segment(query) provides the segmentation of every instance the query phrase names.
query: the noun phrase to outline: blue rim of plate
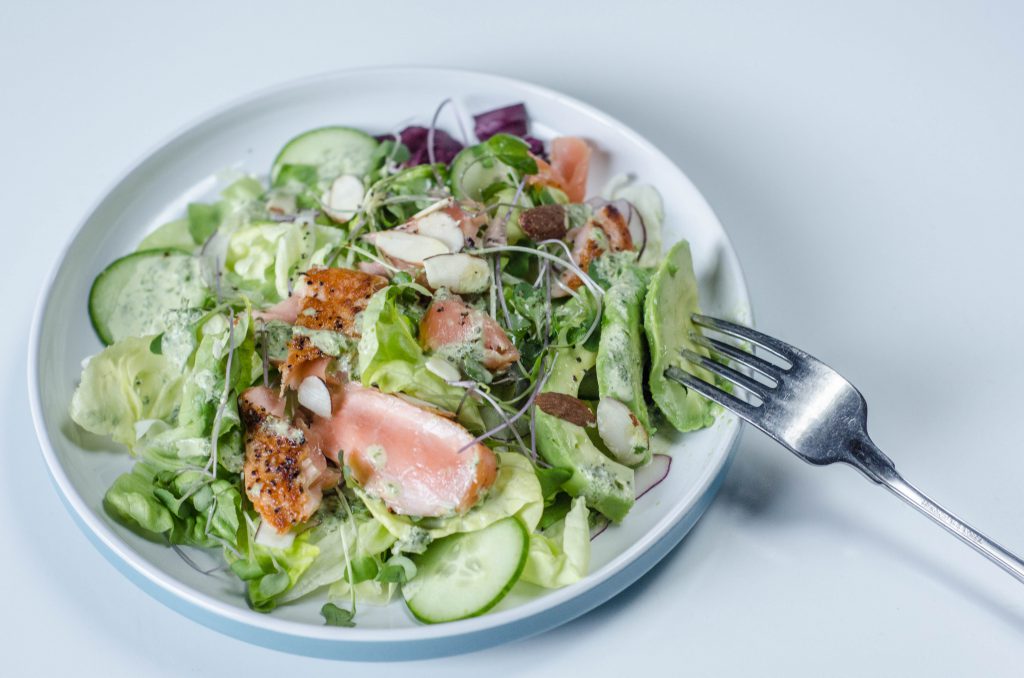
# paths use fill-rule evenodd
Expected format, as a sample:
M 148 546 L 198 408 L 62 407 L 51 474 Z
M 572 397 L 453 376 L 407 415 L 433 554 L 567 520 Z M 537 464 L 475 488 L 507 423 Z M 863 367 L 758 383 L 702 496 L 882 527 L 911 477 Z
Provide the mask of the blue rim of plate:
M 39 390 L 38 367 L 41 330 L 53 284 L 71 248 L 88 219 L 121 183 L 139 169 L 147 160 L 196 127 L 230 113 L 234 109 L 281 92 L 354 74 L 412 72 L 421 74 L 427 72 L 484 79 L 520 88 L 557 100 L 618 128 L 631 142 L 675 165 L 663 152 L 625 124 L 590 105 L 546 87 L 511 78 L 470 70 L 417 66 L 336 70 L 280 83 L 232 100 L 180 127 L 142 155 L 119 175 L 89 208 L 51 266 L 39 294 L 29 337 L 27 377 L 33 423 L 51 479 L 71 517 L 101 554 L 134 584 L 169 608 L 216 631 L 253 644 L 305 656 L 360 661 L 403 661 L 439 657 L 476 651 L 537 634 L 563 624 L 601 605 L 636 581 L 658 563 L 689 532 L 716 496 L 734 457 L 742 429 L 737 420 L 732 424 L 724 456 L 701 477 L 696 500 L 686 509 L 665 516 L 642 539 L 650 543 L 634 554 L 637 544 L 579 582 L 512 609 L 462 621 L 414 628 L 414 638 L 404 637 L 410 629 L 344 629 L 278 619 L 235 607 L 199 592 L 150 567 L 88 507 L 67 476 L 47 435 Z M 736 259 L 735 269 L 748 311 L 749 296 L 742 268 Z M 724 228 L 721 235 L 733 256 L 735 251 Z

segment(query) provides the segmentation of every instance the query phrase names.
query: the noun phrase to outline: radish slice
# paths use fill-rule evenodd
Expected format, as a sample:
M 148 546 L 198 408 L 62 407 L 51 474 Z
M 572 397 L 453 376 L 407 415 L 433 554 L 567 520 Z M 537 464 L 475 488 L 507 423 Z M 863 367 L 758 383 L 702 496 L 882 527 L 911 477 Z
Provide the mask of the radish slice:
M 315 376 L 309 376 L 304 379 L 298 389 L 298 402 L 316 415 L 328 419 L 332 413 L 330 392 L 323 380 Z
M 637 492 L 636 499 L 639 499 L 659 484 L 666 478 L 670 471 L 672 459 L 670 456 L 663 454 L 654 454 L 650 464 L 637 471 L 636 476 L 636 484 Z
M 598 430 L 600 437 L 617 461 L 628 466 L 634 466 L 643 462 L 649 447 L 649 437 L 643 426 L 626 405 L 614 398 L 606 397 L 600 400 L 596 412 Z
M 444 287 L 457 294 L 465 294 L 478 293 L 485 291 L 490 286 L 490 267 L 486 261 L 481 258 L 462 253 L 436 255 L 423 261 L 428 285 L 435 290 Z
M 375 245 L 383 254 L 398 260 L 413 264 L 423 264 L 424 260 L 430 257 L 450 253 L 448 246 L 438 239 L 419 234 L 397 231 L 388 231 L 369 234 L 364 237 Z

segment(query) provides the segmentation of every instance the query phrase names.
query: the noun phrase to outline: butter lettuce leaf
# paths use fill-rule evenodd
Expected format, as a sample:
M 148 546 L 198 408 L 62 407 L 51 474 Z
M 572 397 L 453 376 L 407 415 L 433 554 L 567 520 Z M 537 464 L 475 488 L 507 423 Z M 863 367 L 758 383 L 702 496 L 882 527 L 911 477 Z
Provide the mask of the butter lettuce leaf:
M 72 398 L 70 413 L 71 419 L 86 430 L 99 435 L 109 436 L 117 442 L 132 448 L 136 440 L 136 423 L 146 420 L 170 421 L 175 412 L 183 388 L 183 377 L 180 369 L 168 358 L 151 350 L 154 336 L 126 338 L 108 347 L 88 361 Z
M 588 572 L 590 558 L 589 511 L 583 497 L 573 499 L 571 508 L 563 520 L 556 523 L 544 531 L 531 534 L 527 561 L 520 579 L 547 588 L 559 588 L 576 582 L 583 578 Z
M 461 423 L 474 431 L 483 427 L 478 409 L 472 399 L 465 399 L 465 389 L 451 385 L 426 368 L 426 357 L 414 334 L 414 325 L 398 303 L 401 295 L 409 292 L 408 288 L 398 285 L 391 285 L 374 294 L 362 316 L 362 333 L 358 348 L 358 374 L 363 385 L 375 387 L 386 393 L 402 392 L 452 412 L 459 411 Z
M 289 223 L 256 222 L 240 227 L 231 234 L 227 244 L 226 269 L 230 279 L 245 291 L 253 293 L 269 304 L 289 296 L 289 288 L 299 273 L 312 266 L 323 266 L 333 250 L 343 241 L 344 233 L 340 228 L 312 223 Z

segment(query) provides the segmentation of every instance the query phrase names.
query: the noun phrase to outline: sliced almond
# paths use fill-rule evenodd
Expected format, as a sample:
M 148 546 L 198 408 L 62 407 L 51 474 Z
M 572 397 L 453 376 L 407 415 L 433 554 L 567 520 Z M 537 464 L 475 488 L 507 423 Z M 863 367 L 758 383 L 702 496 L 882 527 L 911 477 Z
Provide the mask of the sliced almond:
M 595 421 L 595 415 L 583 401 L 573 396 L 567 394 L 554 392 L 546 392 L 538 395 L 535 400 L 535 405 L 545 413 L 581 427 L 592 426 Z
M 432 237 L 444 243 L 452 253 L 458 252 L 464 247 L 465 241 L 463 233 L 455 219 L 445 212 L 436 211 L 424 216 L 410 221 L 409 226 L 411 231 L 425 236 Z
M 463 253 L 437 255 L 424 260 L 424 268 L 428 285 L 434 289 L 446 288 L 452 292 L 459 294 L 467 294 L 484 292 L 489 287 L 491 278 L 490 267 L 484 259 Z
M 630 466 L 635 466 L 644 460 L 649 444 L 649 436 L 641 423 L 625 404 L 615 398 L 605 397 L 599 401 L 596 415 L 598 432 L 605 445 L 618 462 Z
M 343 223 L 351 220 L 361 207 L 365 194 L 362 180 L 358 177 L 353 175 L 340 175 L 332 184 L 330 188 L 322 197 L 323 209 L 331 219 Z
M 436 202 L 430 205 L 413 215 L 412 219 L 418 219 L 434 212 L 448 208 L 454 204 L 454 199 L 451 197 L 447 197 Z
M 435 238 L 419 234 L 399 231 L 385 231 L 366 235 L 365 238 L 371 242 L 384 254 L 395 259 L 414 264 L 423 264 L 424 260 L 430 257 L 451 253 L 446 244 Z
M 315 376 L 309 376 L 304 379 L 299 386 L 297 393 L 298 403 L 318 416 L 328 419 L 332 414 L 331 395 L 324 381 Z

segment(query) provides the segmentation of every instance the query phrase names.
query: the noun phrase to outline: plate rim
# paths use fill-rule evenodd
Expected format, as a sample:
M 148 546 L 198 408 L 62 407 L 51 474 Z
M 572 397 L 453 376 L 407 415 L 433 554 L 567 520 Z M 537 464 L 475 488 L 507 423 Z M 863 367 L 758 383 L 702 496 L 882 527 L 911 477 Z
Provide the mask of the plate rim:
M 538 617 L 592 594 L 663 541 L 695 509 L 710 492 L 727 469 L 742 428 L 734 416 L 723 446 L 724 452 L 708 467 L 691 490 L 689 499 L 663 517 L 637 541 L 598 570 L 572 585 L 551 591 L 515 608 L 450 623 L 385 629 L 347 628 L 322 626 L 265 615 L 215 599 L 150 565 L 94 513 L 70 481 L 47 434 L 40 393 L 39 358 L 42 326 L 56 278 L 84 226 L 107 198 L 147 161 L 190 132 L 237 109 L 291 89 L 302 88 L 339 78 L 378 73 L 384 76 L 430 72 L 452 77 L 483 79 L 499 85 L 504 84 L 555 100 L 617 129 L 632 144 L 667 161 L 691 187 L 721 231 L 725 253 L 732 261 L 745 310 L 752 313 L 745 275 L 727 230 L 686 173 L 664 152 L 626 124 L 590 104 L 553 89 L 524 80 L 477 70 L 430 66 L 403 65 L 331 70 L 307 76 L 285 80 L 234 98 L 185 122 L 142 153 L 111 181 L 85 211 L 53 261 L 38 294 L 29 336 L 27 371 L 30 408 L 35 431 L 52 481 L 77 525 L 88 530 L 86 537 L 109 559 L 113 556 L 162 593 L 195 607 L 206 614 L 240 626 L 305 641 L 383 645 L 432 640 L 490 632 Z M 591 609 L 615 594 L 617 590 L 582 609 L 574 617 Z M 143 587 L 149 593 L 168 605 L 166 600 Z

